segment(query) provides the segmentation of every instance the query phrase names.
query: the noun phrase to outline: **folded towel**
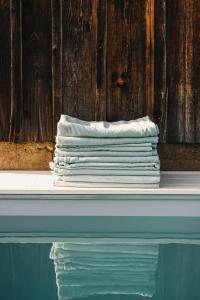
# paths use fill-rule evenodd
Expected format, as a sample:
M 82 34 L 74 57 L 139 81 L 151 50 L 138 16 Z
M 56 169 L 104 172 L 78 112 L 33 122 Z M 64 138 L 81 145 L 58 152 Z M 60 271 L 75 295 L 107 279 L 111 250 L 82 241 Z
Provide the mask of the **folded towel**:
M 54 167 L 54 170 L 55 174 L 60 175 L 105 175 L 112 175 L 110 176 L 118 175 L 141 176 L 141 175 L 146 176 L 160 176 L 160 171 L 158 170 L 147 170 L 123 169 L 104 169 L 106 168 L 98 169 L 86 168 L 72 169 L 68 169 L 60 167 Z
M 147 116 L 136 120 L 113 122 L 112 123 L 100 121 L 89 122 L 73 118 L 67 115 L 61 115 L 60 121 L 58 122 L 57 131 L 55 155 L 52 169 L 54 170 L 54 183 L 58 186 L 91 187 L 97 187 L 154 188 L 159 186 L 160 178 L 160 163 L 157 151 L 158 135 L 158 127 Z
M 160 177 L 158 176 L 123 176 L 117 175 L 113 176 L 105 175 L 103 176 L 99 175 L 63 175 L 63 176 L 54 174 L 56 180 L 72 182 L 84 182 L 109 183 L 143 183 L 159 183 L 160 181 Z
M 113 188 L 118 189 L 116 188 L 133 189 L 131 188 L 138 189 L 155 189 L 159 188 L 159 183 L 149 184 L 146 183 L 142 184 L 136 183 L 138 184 L 133 184 L 109 183 L 100 183 L 82 182 L 74 182 L 62 181 L 54 179 L 54 184 L 58 187 L 65 187 L 84 188 Z
M 144 152 L 144 151 L 139 152 L 133 151 L 110 151 L 75 151 L 59 150 L 58 147 L 55 151 L 55 156 L 58 157 L 101 157 L 139 157 L 143 156 L 144 157 L 153 156 L 157 155 L 157 150 L 149 151 Z
M 77 137 L 57 136 L 56 139 L 56 143 L 57 147 L 63 147 L 68 146 L 72 147 L 77 146 L 83 147 L 84 146 L 88 147 L 89 146 L 97 146 L 104 145 L 102 146 L 109 145 L 120 145 L 133 144 L 131 145 L 148 143 L 155 144 L 159 141 L 157 136 L 153 137 L 148 137 L 128 138 L 123 137 L 121 138 L 105 138 Z
M 89 146 L 91 147 L 83 146 L 75 146 L 73 147 L 65 145 L 66 146 L 62 147 L 58 145 L 56 145 L 56 149 L 58 149 L 64 151 L 77 152 L 81 151 L 81 152 L 85 151 L 89 152 L 88 151 L 92 152 L 95 151 L 128 151 L 135 152 L 142 151 L 146 152 L 147 151 L 151 151 L 154 149 L 156 149 L 156 144 L 148 143 L 140 143 L 142 144 L 137 144 L 113 145 L 109 145 L 103 146 L 105 145 L 97 146 Z
M 136 120 L 126 121 L 111 122 L 98 121 L 88 122 L 71 117 L 67 115 L 62 115 L 58 123 L 57 130 L 57 135 L 60 136 L 83 137 L 93 137 L 97 138 L 102 137 L 110 138 L 129 137 L 146 137 L 157 136 L 159 132 L 157 125 L 150 120 L 148 116 Z
M 54 158 L 54 162 L 63 162 L 72 164 L 75 163 L 118 163 L 134 163 L 138 162 L 147 163 L 159 163 L 159 159 L 158 156 L 138 157 L 104 157 L 98 156 L 100 157 L 56 157 Z
M 141 170 L 159 170 L 160 166 L 160 163 L 151 162 L 147 162 L 141 163 L 143 162 L 127 163 L 114 163 L 110 162 L 100 163 L 75 163 L 71 164 L 63 162 L 55 162 L 54 166 L 59 168 L 60 167 L 68 169 L 81 169 L 85 168 L 94 169 L 102 169 L 106 170 L 107 169 L 111 169 L 116 168 L 120 170 L 126 168 Z

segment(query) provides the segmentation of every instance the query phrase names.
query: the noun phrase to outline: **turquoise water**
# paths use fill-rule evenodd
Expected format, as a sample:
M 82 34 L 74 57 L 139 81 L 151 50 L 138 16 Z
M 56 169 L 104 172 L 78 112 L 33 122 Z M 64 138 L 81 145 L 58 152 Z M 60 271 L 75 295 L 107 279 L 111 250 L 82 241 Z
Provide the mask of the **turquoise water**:
M 52 244 L 19 244 L 0 244 L 0 294 L 2 300 L 58 300 L 57 293 L 56 279 L 54 265 L 54 261 L 48 258 Z M 119 294 L 115 295 L 94 295 L 72 299 L 77 300 L 111 300 L 144 300 L 148 299 L 157 300 L 200 300 L 200 245 L 190 244 L 172 244 L 158 244 L 158 258 L 155 273 L 155 289 L 152 297 L 146 297 L 139 295 L 123 295 Z M 106 271 L 102 276 L 102 280 L 106 280 Z M 124 257 L 123 261 L 127 260 Z

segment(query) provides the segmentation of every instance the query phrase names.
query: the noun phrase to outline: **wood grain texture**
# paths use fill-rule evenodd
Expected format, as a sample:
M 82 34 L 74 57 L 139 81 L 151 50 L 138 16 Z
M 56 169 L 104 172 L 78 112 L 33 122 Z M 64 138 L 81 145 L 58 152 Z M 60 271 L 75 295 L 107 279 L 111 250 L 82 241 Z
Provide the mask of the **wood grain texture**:
M 177 144 L 160 144 L 158 148 L 158 152 L 160 157 L 161 165 L 161 170 L 168 171 L 200 171 L 200 145 L 198 144 L 181 144 L 183 145 Z
M 168 93 L 167 122 L 167 142 L 172 143 L 180 142 L 184 142 L 184 129 L 185 109 L 184 105 L 185 99 L 185 0 L 167 1 L 166 12 L 166 37 L 167 41 L 166 58 L 167 71 L 166 78 Z
M 139 1 L 129 0 L 43 0 L 0 0 L 0 41 L 1 45 L 0 54 L 0 140 L 15 142 L 35 141 L 37 142 L 54 141 L 56 132 L 57 122 L 62 112 L 87 120 L 104 120 L 113 121 L 123 119 L 127 120 L 143 116 L 148 113 L 159 125 L 160 131 L 160 143 L 200 143 L 200 6 L 199 0 L 143 0 Z
M 53 129 L 53 133 L 54 137 L 56 135 L 57 127 L 57 123 L 60 117 L 60 115 L 62 111 L 62 49 L 62 2 L 59 0 L 51 0 L 52 16 L 52 99 L 53 104 L 52 107 Z
M 9 125 L 10 117 L 11 95 L 11 83 L 10 79 L 11 67 L 11 41 L 10 37 L 11 37 L 10 14 L 10 1 L 6 0 L 1 0 L 0 3 L 0 45 L 1 43 L 0 52 L 0 139 L 8 141 L 9 137 Z
M 154 73 L 155 75 L 154 66 L 154 46 L 155 42 L 154 31 L 154 25 L 155 13 L 154 15 L 155 0 L 146 0 L 146 112 L 149 116 L 154 117 L 154 113 L 153 115 L 154 109 Z
M 146 23 L 145 19 L 146 8 L 144 0 L 138 1 L 130 1 L 126 0 L 122 1 L 118 0 L 108 0 L 107 25 L 107 119 L 111 121 L 122 119 L 129 119 L 139 117 L 144 115 L 146 111 L 146 89 L 145 85 L 146 79 Z
M 168 92 L 166 82 L 166 67 L 167 69 L 166 62 L 166 0 L 155 0 L 155 12 L 154 16 L 155 18 L 154 22 L 155 38 L 155 64 L 154 75 L 155 79 L 154 86 L 155 92 L 154 111 L 153 113 L 155 122 L 159 124 L 160 134 L 160 142 L 166 142 L 167 126 L 167 110 Z
M 196 46 L 197 45 L 193 44 L 194 14 L 194 0 L 187 0 L 185 3 L 186 16 L 185 17 L 185 132 L 184 141 L 187 142 L 194 142 L 195 138 L 195 129 L 194 131 L 195 115 L 194 97 L 193 92 L 194 94 L 193 85 L 193 50 Z
M 96 83 L 96 36 L 97 32 L 96 5 L 97 5 L 96 1 L 88 0 L 80 1 L 68 0 L 62 2 L 63 6 L 62 8 L 63 14 L 62 18 L 63 58 L 62 72 L 63 106 L 63 113 L 89 120 L 94 120 L 95 116 Z
M 21 25 L 22 17 L 22 13 L 21 0 L 10 0 L 11 8 L 11 21 L 12 19 L 11 26 L 11 111 L 10 115 L 9 136 L 9 141 L 15 141 L 19 142 L 23 139 L 22 126 L 22 112 L 21 108 L 23 107 L 23 97 L 22 93 L 23 89 L 22 66 L 22 23 Z
M 193 86 L 193 105 L 194 109 L 193 113 L 195 114 L 194 123 L 194 135 L 195 137 L 194 142 L 196 143 L 200 143 L 200 1 L 198 0 L 194 0 L 193 9 L 193 44 L 194 46 L 192 50 L 193 54 L 193 74 L 192 78 Z
M 183 0 L 168 1 L 157 1 L 155 16 L 155 32 L 156 36 L 155 41 L 156 60 L 155 67 L 155 82 L 156 98 L 154 111 L 160 126 L 161 136 L 161 142 L 176 143 L 190 143 L 199 142 L 199 129 L 196 121 L 198 118 L 199 110 L 198 106 L 199 100 L 199 94 L 197 86 L 198 82 L 198 58 L 200 53 L 198 40 L 199 34 L 199 24 L 198 19 L 199 5 L 198 1 L 192 0 L 187 1 Z
M 22 0 L 22 42 L 23 64 L 22 68 L 23 74 L 23 125 L 22 132 L 24 140 L 41 141 L 50 140 L 52 137 L 52 71 L 51 67 L 52 61 L 52 42 L 51 5 L 51 1 L 47 0 L 42 1 L 38 0 Z
M 95 120 L 106 120 L 106 108 L 107 88 L 106 84 L 107 76 L 107 62 L 106 58 L 107 50 L 107 2 L 105 1 L 98 0 L 96 10 L 97 8 L 97 25 L 96 58 L 96 91 L 95 114 Z

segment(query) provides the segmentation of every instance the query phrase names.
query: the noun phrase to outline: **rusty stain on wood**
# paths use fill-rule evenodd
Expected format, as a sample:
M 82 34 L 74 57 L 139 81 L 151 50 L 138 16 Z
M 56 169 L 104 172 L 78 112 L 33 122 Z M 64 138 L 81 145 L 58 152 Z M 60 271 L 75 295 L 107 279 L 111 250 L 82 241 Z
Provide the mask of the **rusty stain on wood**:
M 154 29 L 154 0 L 146 0 L 146 110 L 147 114 L 153 117 L 154 103 Z

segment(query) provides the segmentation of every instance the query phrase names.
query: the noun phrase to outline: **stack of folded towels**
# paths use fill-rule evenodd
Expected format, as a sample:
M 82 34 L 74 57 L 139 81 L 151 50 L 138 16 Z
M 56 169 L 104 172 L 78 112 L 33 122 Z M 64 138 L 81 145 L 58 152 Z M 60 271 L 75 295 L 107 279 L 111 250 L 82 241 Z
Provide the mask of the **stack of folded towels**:
M 102 295 L 101 299 L 105 299 L 105 295 L 109 295 L 108 299 L 112 299 L 118 295 L 117 299 L 122 299 L 122 295 L 136 295 L 152 297 L 156 289 L 156 274 L 159 252 L 159 248 L 158 244 L 137 244 L 127 239 L 99 239 L 80 239 L 77 241 L 70 241 L 62 243 L 54 243 L 51 250 L 50 258 L 54 260 L 57 286 L 59 300 L 76 299 L 81 299 L 93 295 Z
M 97 122 L 87 122 L 65 115 L 61 115 L 57 128 L 56 147 L 55 151 L 53 168 L 54 172 L 54 184 L 57 186 L 80 187 L 104 187 L 143 188 L 155 188 L 159 187 L 160 177 L 160 167 L 159 158 L 157 152 L 158 135 L 159 131 L 157 125 L 152 122 L 148 116 L 135 120 L 114 122 L 110 123 L 101 121 Z

